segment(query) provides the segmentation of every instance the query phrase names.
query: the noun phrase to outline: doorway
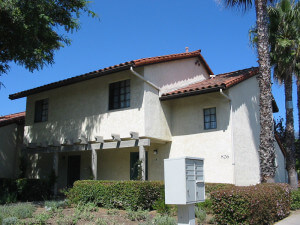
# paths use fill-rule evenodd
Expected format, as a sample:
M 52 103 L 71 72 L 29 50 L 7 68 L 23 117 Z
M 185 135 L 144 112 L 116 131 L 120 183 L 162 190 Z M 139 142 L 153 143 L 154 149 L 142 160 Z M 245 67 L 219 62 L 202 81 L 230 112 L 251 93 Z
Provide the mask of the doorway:
M 68 187 L 72 187 L 75 181 L 80 180 L 80 168 L 81 156 L 79 155 L 71 155 L 73 156 L 68 156 L 68 163 L 67 180 L 67 185 Z
M 137 180 L 138 178 L 139 158 L 139 152 L 130 152 L 130 180 Z M 146 156 L 145 175 L 146 180 L 148 180 L 148 152 L 144 152 L 147 154 L 145 154 Z

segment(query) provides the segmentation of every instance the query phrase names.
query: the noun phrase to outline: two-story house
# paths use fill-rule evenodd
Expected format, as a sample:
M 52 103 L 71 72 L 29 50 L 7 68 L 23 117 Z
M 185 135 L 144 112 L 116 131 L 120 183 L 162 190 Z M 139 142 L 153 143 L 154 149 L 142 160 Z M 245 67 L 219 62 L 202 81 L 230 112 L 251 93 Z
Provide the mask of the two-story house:
M 24 151 L 28 156 L 29 161 L 27 173 L 31 177 L 45 177 L 53 168 L 58 176 L 58 188 L 70 185 L 78 179 L 123 180 L 136 179 L 140 165 L 142 178 L 150 180 L 163 180 L 163 159 L 185 156 L 204 157 L 205 182 L 233 183 L 239 185 L 248 185 L 260 183 L 259 159 L 258 155 L 260 127 L 259 118 L 259 88 L 257 79 L 258 69 L 252 68 L 216 75 L 215 76 L 199 51 L 189 52 L 134 60 L 10 95 L 9 99 L 27 98 L 26 115 L 24 133 Z M 285 158 L 281 149 L 276 141 L 277 168 L 276 181 L 286 182 Z M 279 110 L 274 102 L 273 111 Z

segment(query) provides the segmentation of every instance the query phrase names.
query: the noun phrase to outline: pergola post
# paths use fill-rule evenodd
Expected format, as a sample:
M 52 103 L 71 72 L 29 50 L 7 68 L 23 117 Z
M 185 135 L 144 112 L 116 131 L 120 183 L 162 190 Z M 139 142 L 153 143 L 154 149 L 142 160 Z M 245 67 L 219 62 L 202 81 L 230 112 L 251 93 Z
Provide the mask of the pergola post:
M 53 159 L 53 169 L 55 174 L 56 180 L 54 184 L 54 194 L 56 197 L 58 190 L 57 180 L 58 174 L 58 162 L 59 158 L 58 156 L 58 152 L 54 152 Z
M 95 148 L 93 147 L 92 146 L 91 156 L 92 172 L 94 181 L 95 180 L 97 180 L 97 161 L 98 157 L 97 156 L 97 152 Z
M 141 174 L 142 172 L 141 176 L 142 175 L 141 179 L 144 181 L 146 180 L 146 166 L 145 164 L 146 160 L 145 157 L 146 159 L 145 155 L 146 157 L 145 151 L 145 147 L 143 146 L 139 146 L 139 159 L 141 162 Z

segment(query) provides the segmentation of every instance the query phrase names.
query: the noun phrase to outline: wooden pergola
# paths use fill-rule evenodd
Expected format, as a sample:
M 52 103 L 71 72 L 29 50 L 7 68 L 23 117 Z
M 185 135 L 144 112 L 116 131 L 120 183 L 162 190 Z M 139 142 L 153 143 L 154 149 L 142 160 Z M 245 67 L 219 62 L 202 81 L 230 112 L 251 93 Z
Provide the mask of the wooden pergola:
M 66 139 L 61 143 L 58 141 L 47 142 L 37 143 L 29 143 L 24 149 L 27 154 L 54 153 L 53 164 L 53 168 L 57 177 L 58 175 L 58 154 L 61 153 L 78 151 L 80 152 L 87 151 L 91 151 L 91 160 L 93 176 L 96 181 L 97 179 L 97 158 L 98 160 L 97 152 L 98 150 L 111 149 L 117 149 L 135 147 L 139 147 L 139 159 L 141 162 L 142 176 L 142 180 L 145 180 L 146 176 L 145 171 L 146 170 L 145 165 L 146 156 L 145 151 L 145 146 L 150 146 L 150 139 L 146 138 L 140 138 L 138 132 L 130 132 L 130 138 L 120 138 L 120 134 L 111 134 L 112 138 L 113 139 L 104 141 L 103 136 L 95 136 L 94 139 L 88 140 L 86 137 L 82 136 L 76 140 Z M 54 190 L 54 194 L 57 195 L 57 184 L 55 184 Z

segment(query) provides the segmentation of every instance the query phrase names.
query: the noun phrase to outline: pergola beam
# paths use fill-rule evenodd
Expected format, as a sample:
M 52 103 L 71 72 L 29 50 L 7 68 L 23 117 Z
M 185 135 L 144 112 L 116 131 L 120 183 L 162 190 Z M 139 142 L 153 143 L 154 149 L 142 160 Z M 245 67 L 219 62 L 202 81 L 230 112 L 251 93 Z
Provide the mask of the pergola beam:
M 33 146 L 29 144 L 30 147 L 26 148 L 27 153 L 44 153 L 63 152 L 84 151 L 90 151 L 93 149 L 97 150 L 104 149 L 113 149 L 126 148 L 133 147 L 146 146 L 150 146 L 150 139 L 139 139 L 137 140 L 132 140 L 124 141 L 112 142 L 96 143 L 84 145 L 75 145 L 53 146 L 49 146 L 49 144 L 47 148 L 37 148 L 35 144 L 35 148 L 33 148 Z

